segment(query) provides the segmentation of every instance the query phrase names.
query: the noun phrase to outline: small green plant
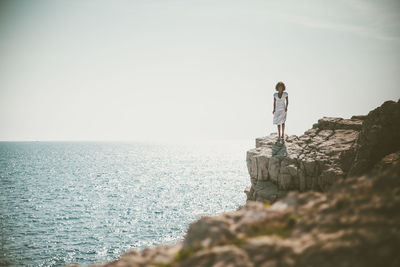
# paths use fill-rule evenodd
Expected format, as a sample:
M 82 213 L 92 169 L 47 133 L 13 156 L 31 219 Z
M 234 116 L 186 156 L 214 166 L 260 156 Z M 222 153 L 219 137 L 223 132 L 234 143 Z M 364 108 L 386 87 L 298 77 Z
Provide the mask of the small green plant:
M 272 221 L 267 223 L 267 224 L 262 226 L 258 226 L 254 225 L 252 231 L 258 235 L 277 235 L 283 238 L 287 238 L 290 237 L 294 225 L 297 223 L 298 219 L 297 215 L 293 213 L 289 213 L 284 215 L 283 220 Z
M 240 247 L 248 241 L 248 238 L 246 237 L 242 238 L 238 238 L 233 241 L 232 240 L 232 245 L 239 247 Z
M 287 222 L 287 226 L 291 228 L 297 223 L 298 219 L 297 215 L 293 213 L 291 213 L 287 215 L 286 218 Z
M 182 248 L 177 252 L 175 253 L 174 258 L 174 259 L 178 261 L 183 260 L 187 258 L 194 253 L 199 250 L 208 248 L 209 247 L 202 246 L 199 242 L 195 242 L 194 246 L 187 246 L 189 247 Z
M 269 201 L 265 201 L 264 204 L 265 207 L 268 208 L 272 205 L 271 204 Z
M 346 196 L 342 196 L 336 201 L 336 205 L 335 205 L 337 209 L 341 209 L 345 207 L 345 206 L 350 204 L 350 199 Z
M 151 267 L 170 267 L 173 265 L 170 263 L 155 263 L 151 265 L 149 266 Z
M 196 251 L 193 248 L 189 247 L 186 248 L 183 248 L 179 250 L 179 251 L 175 253 L 174 258 L 174 259 L 178 261 L 183 260 L 187 258 Z

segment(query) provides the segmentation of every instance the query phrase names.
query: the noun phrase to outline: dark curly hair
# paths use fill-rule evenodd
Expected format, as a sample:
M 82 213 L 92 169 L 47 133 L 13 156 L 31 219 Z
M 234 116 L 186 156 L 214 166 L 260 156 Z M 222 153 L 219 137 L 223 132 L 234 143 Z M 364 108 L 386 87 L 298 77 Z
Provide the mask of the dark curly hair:
M 280 90 L 278 89 L 281 85 L 282 87 L 284 92 L 286 89 L 285 84 L 281 81 L 277 83 L 275 87 L 276 91 Z

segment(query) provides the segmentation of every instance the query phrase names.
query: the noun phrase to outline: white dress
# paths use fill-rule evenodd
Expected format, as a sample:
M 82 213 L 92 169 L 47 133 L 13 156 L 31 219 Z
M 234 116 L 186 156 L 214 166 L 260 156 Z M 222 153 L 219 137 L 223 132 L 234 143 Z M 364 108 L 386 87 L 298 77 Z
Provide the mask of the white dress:
M 273 124 L 280 125 L 286 121 L 286 114 L 287 112 L 285 111 L 286 105 L 286 98 L 288 95 L 288 93 L 284 91 L 282 94 L 281 98 L 279 98 L 278 93 L 279 92 L 274 93 L 274 97 L 276 100 L 275 112 L 273 118 Z

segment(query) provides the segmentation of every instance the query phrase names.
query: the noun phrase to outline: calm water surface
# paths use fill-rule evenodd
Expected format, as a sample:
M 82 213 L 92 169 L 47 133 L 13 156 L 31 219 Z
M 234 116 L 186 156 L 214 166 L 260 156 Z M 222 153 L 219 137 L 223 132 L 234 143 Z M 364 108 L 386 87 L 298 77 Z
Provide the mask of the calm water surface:
M 191 143 L 179 145 L 156 143 L 114 142 L 0 142 L 0 265 L 13 266 L 61 266 L 69 263 L 78 262 L 84 266 L 90 263 L 107 261 L 117 259 L 124 251 L 134 248 L 138 249 L 163 243 L 174 243 L 181 240 L 190 222 L 203 215 L 210 215 L 234 209 L 245 202 L 244 188 L 250 184 L 246 166 L 246 150 L 254 146 L 252 141 L 222 141 Z

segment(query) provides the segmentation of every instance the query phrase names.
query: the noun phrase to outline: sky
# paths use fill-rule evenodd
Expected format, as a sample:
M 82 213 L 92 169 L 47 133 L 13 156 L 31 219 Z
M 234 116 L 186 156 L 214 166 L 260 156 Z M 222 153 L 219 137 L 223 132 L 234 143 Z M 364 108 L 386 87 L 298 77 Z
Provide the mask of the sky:
M 62 140 L 85 141 L 195 140 L 199 139 L 234 140 L 252 140 L 278 131 L 272 123 L 273 96 L 277 82 L 284 81 L 289 98 L 285 134 L 301 135 L 323 116 L 349 118 L 353 115 L 364 115 L 388 100 L 398 101 L 400 93 L 400 0 L 369 1 L 353 0 L 323 1 L 319 0 L 291 1 L 241 0 L 147 0 L 140 1 L 92 0 L 0 0 L 0 141 L 55 141 Z

